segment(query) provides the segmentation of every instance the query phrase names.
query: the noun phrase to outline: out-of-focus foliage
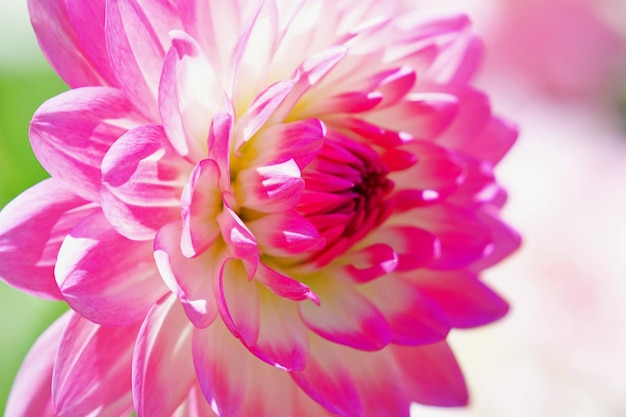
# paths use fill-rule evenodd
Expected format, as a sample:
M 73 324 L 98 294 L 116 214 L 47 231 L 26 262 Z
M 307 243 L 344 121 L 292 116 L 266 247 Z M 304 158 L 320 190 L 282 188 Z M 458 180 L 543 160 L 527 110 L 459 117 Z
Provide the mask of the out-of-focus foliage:
M 22 191 L 47 176 L 33 155 L 28 138 L 28 127 L 31 116 L 41 103 L 67 88 L 50 68 L 43 68 L 24 71 L 0 71 L 0 207 L 4 207 L 8 202 Z M 66 309 L 64 303 L 47 302 L 22 293 L 0 282 L 0 361 L 0 415 L 4 414 L 6 400 L 16 373 L 26 353 L 39 334 L 59 315 Z

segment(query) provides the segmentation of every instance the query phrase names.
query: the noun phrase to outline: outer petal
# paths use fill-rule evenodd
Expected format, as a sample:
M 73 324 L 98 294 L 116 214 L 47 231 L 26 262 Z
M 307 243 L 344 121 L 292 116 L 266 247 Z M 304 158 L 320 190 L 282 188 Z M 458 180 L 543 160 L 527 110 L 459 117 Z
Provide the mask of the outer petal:
M 125 239 L 112 229 L 101 212 L 96 212 L 84 220 L 72 230 L 61 246 L 55 271 L 56 278 L 61 292 L 71 307 L 84 317 L 97 323 L 116 326 L 125 325 L 142 320 L 154 302 L 167 292 L 154 264 L 152 244 L 148 242 L 135 242 Z
M 153 121 L 159 121 L 159 116 L 157 102 L 157 92 L 165 55 L 165 48 L 169 41 L 168 34 L 170 30 L 181 28 L 182 24 L 178 21 L 174 7 L 170 2 L 163 2 L 116 0 L 108 0 L 105 29 L 107 46 L 111 63 L 120 85 L 127 96 L 141 113 Z
M 98 416 L 115 417 L 132 410 L 130 367 L 135 338 L 139 329 L 138 325 L 123 327 L 106 327 L 95 324 L 77 315 L 73 315 L 63 334 L 56 359 L 52 381 L 52 392 L 56 415 L 60 417 L 86 416 L 96 412 Z
M 133 391 L 134 401 L 138 417 L 169 417 L 185 399 L 196 378 L 191 357 L 191 339 L 193 327 L 186 317 L 185 313 L 174 296 L 170 295 L 162 299 L 152 308 L 142 326 L 137 341 L 133 362 Z
M 105 85 L 106 83 L 95 65 L 88 57 L 76 33 L 68 12 L 68 8 L 65 1 L 59 0 L 28 0 L 28 6 L 30 18 L 40 46 L 46 57 L 54 69 L 69 86 L 73 88 L 90 85 Z
M 331 341 L 364 350 L 379 350 L 391 341 L 391 331 L 383 315 L 376 309 L 374 305 L 352 288 L 352 284 L 347 284 L 334 280 L 331 272 L 328 276 L 314 276 L 308 283 L 313 291 L 319 296 L 320 302 L 319 306 L 312 303 L 299 303 L 300 315 L 307 326 L 323 337 Z
M 402 365 L 402 379 L 405 389 L 411 400 L 424 404 L 439 406 L 457 406 L 466 405 L 468 400 L 468 394 L 463 375 L 452 352 L 445 341 L 417 347 L 403 347 L 392 345 L 389 348 L 395 357 L 398 363 Z
M 193 355 L 196 372 L 206 399 L 221 417 L 293 416 L 304 417 L 329 417 L 334 416 L 312 400 L 294 384 L 288 373 L 278 368 L 270 366 L 257 358 L 244 348 L 240 342 L 232 336 L 221 321 L 217 320 L 213 325 L 206 329 L 194 331 L 193 342 Z
M 107 87 L 86 87 L 69 91 L 49 100 L 38 109 L 31 122 L 30 135 L 33 150 L 39 161 L 52 176 L 61 180 L 83 198 L 93 201 L 99 201 L 101 176 L 100 167 L 103 157 L 113 142 L 130 128 L 143 120 L 132 109 L 131 105 L 119 90 Z
M 103 185 L 101 193 L 103 211 L 111 225 L 122 235 L 132 240 L 148 240 L 153 238 L 160 227 L 172 220 L 180 218 L 180 196 L 187 176 L 192 167 L 180 159 L 165 137 L 162 127 L 153 125 L 143 125 L 129 131 L 113 144 L 102 161 L 102 179 Z
M 76 224 L 99 208 L 95 205 L 84 200 L 62 186 L 58 180 L 48 179 L 30 188 L 7 205 L 0 213 L 0 278 L 18 289 L 40 297 L 59 299 L 62 297 L 54 277 L 54 268 L 59 249 L 64 238 Z
M 52 403 L 51 390 L 51 385 L 54 362 L 63 332 L 74 313 L 68 312 L 52 324 L 38 339 L 32 347 L 24 360 L 11 389 L 5 411 L 5 417 L 29 417 L 33 416 L 50 417 L 55 417 Z

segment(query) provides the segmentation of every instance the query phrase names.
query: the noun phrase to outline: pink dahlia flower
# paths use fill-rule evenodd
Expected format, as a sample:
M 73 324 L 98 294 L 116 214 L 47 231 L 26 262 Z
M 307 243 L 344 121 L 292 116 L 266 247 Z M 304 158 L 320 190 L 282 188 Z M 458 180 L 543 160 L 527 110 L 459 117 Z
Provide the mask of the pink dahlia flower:
M 33 118 L 30 134 L 34 152 L 52 177 L 24 192 L 0 213 L 0 276 L 11 285 L 39 296 L 66 300 L 72 310 L 43 335 L 25 361 L 11 395 L 7 416 L 128 416 L 235 416 L 408 416 L 411 402 L 445 406 L 462 405 L 468 400 L 463 376 L 445 340 L 450 329 L 484 325 L 506 314 L 507 304 L 477 278 L 481 271 L 514 251 L 519 237 L 497 218 L 506 194 L 494 181 L 493 168 L 514 142 L 516 129 L 492 114 L 486 96 L 468 85 L 479 59 L 480 46 L 463 15 L 436 16 L 419 11 L 397 17 L 394 1 L 112 0 L 30 0 L 31 18 L 44 54 L 72 89 L 44 103 Z

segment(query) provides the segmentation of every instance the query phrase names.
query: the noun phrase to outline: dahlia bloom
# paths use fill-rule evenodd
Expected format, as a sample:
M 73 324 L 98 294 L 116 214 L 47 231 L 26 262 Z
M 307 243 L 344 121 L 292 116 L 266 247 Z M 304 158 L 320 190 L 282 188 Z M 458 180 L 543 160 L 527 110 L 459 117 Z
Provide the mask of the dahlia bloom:
M 504 316 L 508 304 L 478 279 L 479 273 L 508 255 L 519 245 L 519 236 L 497 218 L 507 194 L 496 184 L 492 170 L 516 139 L 516 128 L 491 113 L 487 97 L 468 84 L 479 60 L 480 46 L 464 15 L 396 14 L 394 1 L 285 1 L 221 0 L 133 1 L 31 0 L 28 7 L 41 47 L 54 68 L 73 89 L 44 103 L 33 117 L 30 134 L 34 152 L 51 177 L 15 198 L 0 214 L 0 278 L 29 293 L 66 301 L 72 309 L 42 336 L 24 362 L 9 400 L 7 416 L 127 416 L 134 411 L 139 416 L 408 416 L 411 402 L 445 406 L 466 404 L 467 392 L 461 372 L 445 340 L 450 329 L 480 326 Z

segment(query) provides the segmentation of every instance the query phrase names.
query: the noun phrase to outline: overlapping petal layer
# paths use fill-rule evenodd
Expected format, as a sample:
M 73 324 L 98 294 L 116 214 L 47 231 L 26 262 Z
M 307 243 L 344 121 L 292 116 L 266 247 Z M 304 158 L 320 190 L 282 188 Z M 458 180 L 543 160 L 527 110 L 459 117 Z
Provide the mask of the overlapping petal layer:
M 257 0 L 98 1 L 87 4 L 71 0 L 30 0 L 29 8 L 44 54 L 73 89 L 45 103 L 32 119 L 31 140 L 37 156 L 53 178 L 25 192 L 0 213 L 0 277 L 19 288 L 41 296 L 65 299 L 74 311 L 62 336 L 56 361 L 46 358 L 44 376 L 53 380 L 52 396 L 33 398 L 33 406 L 60 414 L 124 415 L 133 407 L 138 416 L 272 416 L 279 415 L 367 417 L 408 416 L 411 401 L 446 406 L 465 404 L 468 396 L 461 372 L 444 340 L 451 329 L 479 326 L 500 318 L 508 310 L 505 302 L 479 280 L 478 274 L 518 247 L 519 237 L 497 218 L 507 194 L 496 184 L 492 170 L 515 140 L 516 129 L 492 113 L 486 96 L 469 85 L 480 55 L 480 44 L 463 15 L 432 15 L 421 10 L 397 16 L 395 1 Z M 15 254 L 26 249 L 29 254 L 16 260 Z

